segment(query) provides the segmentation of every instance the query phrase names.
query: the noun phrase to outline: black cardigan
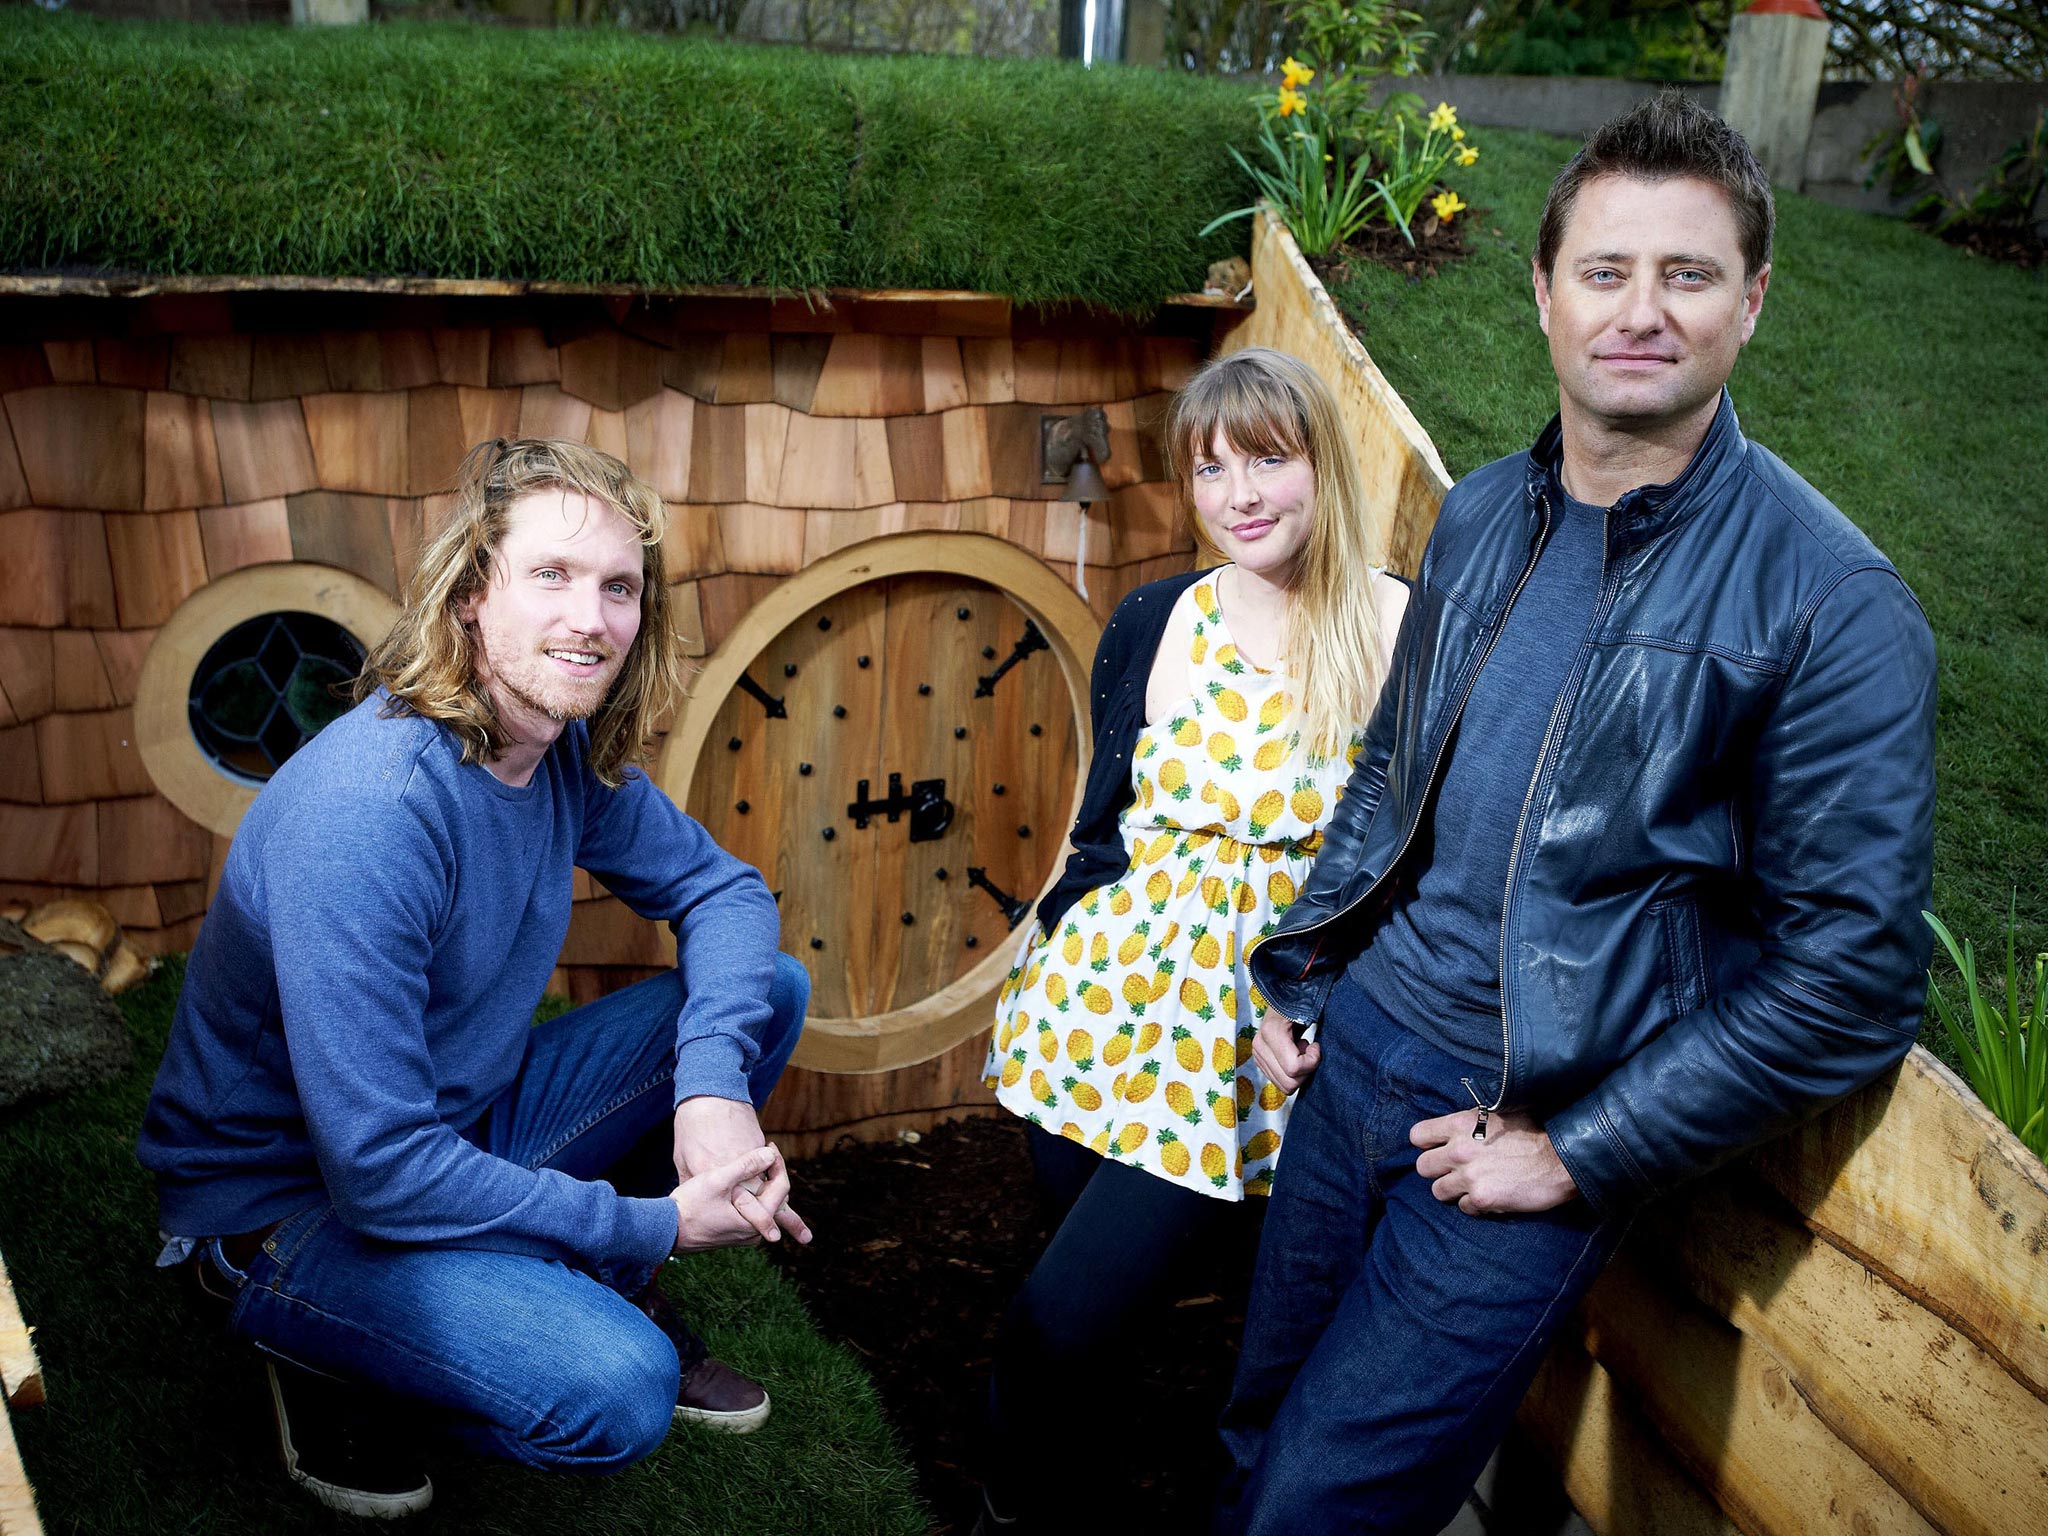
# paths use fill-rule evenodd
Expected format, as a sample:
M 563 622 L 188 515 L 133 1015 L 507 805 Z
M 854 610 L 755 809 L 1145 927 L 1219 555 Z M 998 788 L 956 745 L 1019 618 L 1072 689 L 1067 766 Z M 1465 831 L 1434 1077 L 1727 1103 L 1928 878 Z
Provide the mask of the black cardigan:
M 1046 933 L 1053 933 L 1066 910 L 1090 890 L 1127 872 L 1129 860 L 1120 825 L 1121 813 L 1133 798 L 1129 758 L 1145 725 L 1146 684 L 1176 598 L 1210 570 L 1198 570 L 1150 582 L 1135 589 L 1119 603 L 1101 637 L 1091 670 L 1090 695 L 1094 754 L 1071 839 L 1073 848 L 1060 879 L 1038 905 L 1038 917 Z

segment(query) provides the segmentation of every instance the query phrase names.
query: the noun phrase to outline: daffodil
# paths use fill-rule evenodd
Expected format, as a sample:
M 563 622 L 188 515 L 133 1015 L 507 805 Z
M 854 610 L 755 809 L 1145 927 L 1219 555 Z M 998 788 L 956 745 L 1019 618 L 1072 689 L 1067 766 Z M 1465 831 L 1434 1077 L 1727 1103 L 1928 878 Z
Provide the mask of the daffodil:
M 1456 129 L 1457 119 L 1455 109 L 1446 102 L 1440 102 L 1437 108 L 1429 115 L 1428 126 L 1431 131 L 1444 131 Z
M 1462 166 L 1469 166 L 1475 163 L 1479 157 L 1479 153 L 1476 147 L 1468 145 L 1460 151 L 1457 157 L 1458 164 Z
M 1431 198 L 1431 206 L 1439 220 L 1448 224 L 1458 212 L 1462 211 L 1469 206 L 1454 191 L 1446 191 Z
M 1297 90 L 1314 78 L 1316 71 L 1290 56 L 1283 62 L 1283 88 L 1287 90 Z
M 1283 87 L 1278 95 L 1277 115 L 1281 117 L 1305 112 L 1306 98 L 1302 93 L 1291 88 Z
M 1462 127 L 1453 125 L 1451 132 L 1451 136 L 1454 142 L 1462 142 L 1466 136 L 1465 131 Z

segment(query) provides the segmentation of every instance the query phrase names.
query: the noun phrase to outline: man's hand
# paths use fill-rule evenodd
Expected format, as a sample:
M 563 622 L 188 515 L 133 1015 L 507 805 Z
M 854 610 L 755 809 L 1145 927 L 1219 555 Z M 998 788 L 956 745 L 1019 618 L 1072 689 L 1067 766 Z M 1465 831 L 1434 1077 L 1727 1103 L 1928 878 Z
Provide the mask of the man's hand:
M 1293 1093 L 1315 1072 L 1320 1062 L 1321 1050 L 1318 1043 L 1300 1041 L 1303 1026 L 1270 1009 L 1258 1026 L 1252 1049 L 1253 1059 L 1269 1079 L 1287 1093 Z
M 670 1196 L 677 1208 L 677 1235 L 674 1248 L 676 1253 L 779 1240 L 782 1231 L 772 1210 L 787 1211 L 788 1174 L 779 1151 L 771 1145 L 760 1147 L 684 1181 Z M 763 1193 L 757 1198 L 744 1191 L 747 1183 L 760 1183 Z M 797 1240 L 808 1241 L 809 1233 L 798 1219 Z
M 1556 1153 L 1546 1132 L 1528 1115 L 1518 1112 L 1496 1112 L 1490 1116 L 1484 1141 L 1472 1136 L 1480 1114 L 1475 1108 L 1421 1122 L 1410 1128 L 1411 1145 L 1424 1149 L 1415 1166 L 1419 1175 L 1432 1180 L 1435 1199 L 1457 1203 L 1461 1211 L 1473 1215 L 1544 1211 L 1560 1206 L 1577 1195 L 1576 1186 Z
M 722 1168 L 734 1160 L 765 1146 L 765 1138 L 751 1104 L 705 1095 L 685 1099 L 676 1107 L 673 1155 L 679 1181 L 686 1185 L 694 1176 Z M 766 1222 L 762 1235 L 773 1241 L 778 1227 L 800 1242 L 809 1242 L 812 1234 L 803 1220 L 788 1204 L 789 1185 L 786 1170 L 780 1182 L 780 1193 L 771 1201 L 770 1192 L 774 1187 L 757 1175 L 742 1181 L 732 1197 L 737 1211 L 758 1229 Z

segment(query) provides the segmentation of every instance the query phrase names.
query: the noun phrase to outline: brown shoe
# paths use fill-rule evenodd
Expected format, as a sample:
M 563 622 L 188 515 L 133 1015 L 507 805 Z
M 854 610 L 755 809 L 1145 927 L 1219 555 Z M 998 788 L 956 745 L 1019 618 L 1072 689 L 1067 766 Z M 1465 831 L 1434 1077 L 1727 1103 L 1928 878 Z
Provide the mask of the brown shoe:
M 687 1369 L 682 1376 L 674 1417 L 733 1434 L 746 1434 L 760 1427 L 770 1416 L 770 1398 L 762 1387 L 719 1360 L 706 1356 Z

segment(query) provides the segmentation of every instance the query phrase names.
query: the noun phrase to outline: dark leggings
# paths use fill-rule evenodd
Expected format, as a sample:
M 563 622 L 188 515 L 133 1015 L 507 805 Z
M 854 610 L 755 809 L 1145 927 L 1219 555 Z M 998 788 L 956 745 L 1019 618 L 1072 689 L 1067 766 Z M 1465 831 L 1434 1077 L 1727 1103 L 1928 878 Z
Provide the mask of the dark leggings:
M 1121 1471 L 1093 1454 L 1063 1459 L 1059 1478 L 1048 1478 L 1038 1448 L 1058 1444 L 1075 1427 L 1109 1423 L 1151 1331 L 1134 1318 L 1147 1303 L 1158 1300 L 1198 1246 L 1220 1233 L 1241 1231 L 1246 1212 L 1236 1203 L 1210 1198 L 1152 1174 L 1099 1156 L 1080 1145 L 1033 1125 L 1028 1132 L 1034 1168 L 1058 1229 L 1008 1309 L 996 1348 L 989 1403 L 990 1439 L 984 1458 L 988 1496 L 999 1513 L 1050 1513 L 1038 1505 L 1049 1496 L 1099 1509 L 1099 1497 L 1115 1498 Z

